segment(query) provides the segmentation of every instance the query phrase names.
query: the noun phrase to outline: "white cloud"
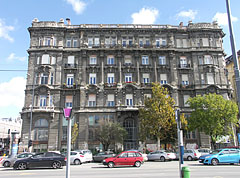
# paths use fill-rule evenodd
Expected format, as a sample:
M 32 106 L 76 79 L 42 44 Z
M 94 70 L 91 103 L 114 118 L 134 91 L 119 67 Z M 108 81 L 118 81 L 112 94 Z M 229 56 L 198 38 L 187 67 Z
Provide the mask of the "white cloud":
M 212 20 L 215 21 L 217 21 L 219 25 L 223 25 L 224 26 L 228 25 L 228 18 L 227 13 L 223 13 L 217 12 L 213 18 Z M 238 20 L 238 18 L 236 17 L 231 16 L 232 23 L 233 22 L 239 21 Z
M 131 22 L 134 24 L 153 24 L 155 23 L 159 13 L 157 9 L 153 8 L 142 8 L 139 12 L 135 13 L 134 12 L 131 16 L 133 21 Z
M 24 92 L 26 84 L 26 80 L 22 77 L 13 77 L 9 82 L 1 83 L 0 84 L 0 98 L 1 102 L 0 103 L 0 107 L 10 107 L 14 108 L 16 107 L 18 108 L 18 112 L 20 112 L 24 104 Z
M 12 53 L 8 56 L 7 60 L 10 61 L 17 60 L 21 61 L 25 61 L 26 57 L 19 57 L 14 54 L 16 53 Z
M 194 20 L 196 15 L 197 15 L 198 12 L 195 10 L 190 9 L 187 11 L 182 11 L 180 12 L 176 15 L 178 19 L 180 17 L 188 18 L 192 20 Z
M 86 3 L 82 2 L 84 1 L 78 0 L 65 0 L 67 3 L 72 5 L 73 9 L 76 13 L 77 14 L 81 14 L 84 10 L 86 6 Z
M 9 34 L 9 32 L 14 30 L 14 27 L 12 26 L 8 26 L 6 25 L 4 20 L 2 19 L 0 19 L 0 38 L 4 38 L 10 41 L 11 42 L 15 41 L 14 40 Z

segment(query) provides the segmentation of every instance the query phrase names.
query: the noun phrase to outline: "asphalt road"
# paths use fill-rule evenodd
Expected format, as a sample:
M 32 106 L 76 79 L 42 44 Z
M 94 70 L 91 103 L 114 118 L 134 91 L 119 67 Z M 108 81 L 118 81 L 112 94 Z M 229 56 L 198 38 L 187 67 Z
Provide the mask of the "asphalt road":
M 140 168 L 132 167 L 128 167 L 108 168 L 99 163 L 90 163 L 79 165 L 71 165 L 71 178 L 161 178 L 179 178 L 178 161 L 172 161 L 170 162 L 147 162 L 143 164 Z M 191 173 L 191 178 L 240 178 L 240 165 L 228 165 L 206 166 L 201 164 L 196 161 L 185 161 L 183 166 L 189 166 Z M 66 168 L 61 169 L 57 170 L 53 169 L 43 169 L 17 170 L 13 170 L 12 168 L 8 168 L 0 167 L 0 178 L 66 178 Z

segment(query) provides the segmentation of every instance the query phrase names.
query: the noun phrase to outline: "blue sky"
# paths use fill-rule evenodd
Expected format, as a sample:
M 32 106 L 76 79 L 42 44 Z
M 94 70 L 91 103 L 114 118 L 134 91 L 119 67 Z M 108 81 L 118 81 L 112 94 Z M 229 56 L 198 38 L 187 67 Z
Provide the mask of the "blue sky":
M 225 0 L 202 0 L 200 1 L 194 0 L 109 0 L 0 0 L 0 102 L 0 117 L 17 117 L 24 104 L 24 92 L 26 80 L 27 60 L 28 56 L 27 51 L 29 47 L 29 34 L 26 28 L 30 27 L 33 19 L 37 18 L 41 21 L 58 21 L 62 18 L 70 18 L 73 25 L 84 24 L 130 24 L 134 23 L 155 24 L 164 24 L 177 25 L 183 21 L 185 26 L 191 19 L 193 23 L 202 22 L 211 22 L 216 19 L 226 35 L 223 41 L 226 55 L 231 55 L 231 51 L 229 39 L 229 33 L 227 24 Z M 236 49 L 239 49 L 240 33 L 240 15 L 239 10 L 240 4 L 240 0 L 230 0 L 236 44 Z M 3 70 L 24 70 L 20 71 L 1 71 Z

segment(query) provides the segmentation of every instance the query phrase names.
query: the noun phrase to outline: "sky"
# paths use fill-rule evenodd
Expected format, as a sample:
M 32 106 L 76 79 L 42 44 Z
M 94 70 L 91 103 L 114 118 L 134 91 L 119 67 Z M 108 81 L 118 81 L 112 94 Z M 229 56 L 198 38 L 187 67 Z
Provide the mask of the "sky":
M 226 0 L 148 0 L 0 0 L 0 118 L 7 117 L 17 118 L 24 104 L 24 91 L 26 87 L 27 70 L 28 62 L 28 55 L 27 51 L 30 43 L 30 39 L 28 29 L 31 25 L 33 19 L 37 18 L 41 21 L 60 21 L 61 18 L 65 19 L 70 17 L 72 25 L 87 24 L 147 24 L 178 25 L 182 21 L 186 26 L 191 19 L 195 23 L 205 22 L 210 23 L 216 20 L 226 34 L 223 40 L 224 50 L 227 56 L 231 55 L 231 51 L 228 24 L 226 10 Z M 240 4 L 240 0 L 229 0 L 231 8 L 234 34 L 235 36 L 236 49 L 239 50 L 240 34 L 240 15 L 239 10 Z

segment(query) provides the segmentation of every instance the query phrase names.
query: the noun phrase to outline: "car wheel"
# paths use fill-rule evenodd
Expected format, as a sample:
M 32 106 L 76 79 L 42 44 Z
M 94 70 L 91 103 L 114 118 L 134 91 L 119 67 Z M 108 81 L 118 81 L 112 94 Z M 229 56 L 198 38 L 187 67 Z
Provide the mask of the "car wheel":
M 61 168 L 61 163 L 58 161 L 56 161 L 52 163 L 52 168 L 57 169 Z
M 107 164 L 109 168 L 113 168 L 114 167 L 114 163 L 112 162 L 110 162 Z
M 74 162 L 75 165 L 80 165 L 81 163 L 82 162 L 78 159 L 75 159 Z
M 21 161 L 18 165 L 18 169 L 21 170 L 25 170 L 27 167 L 26 163 L 22 162 Z
M 141 166 L 141 162 L 137 161 L 136 161 L 134 165 L 136 167 L 140 167 Z
M 161 156 L 160 159 L 161 162 L 165 162 L 165 157 L 163 156 Z
M 3 166 L 6 167 L 10 167 L 10 163 L 11 162 L 7 161 L 5 162 L 4 162 Z
M 194 159 L 190 156 L 188 156 L 187 159 L 188 161 L 192 161 Z
M 212 159 L 211 163 L 212 163 L 213 166 L 215 166 L 219 163 L 218 159 L 214 159 L 216 158 Z

